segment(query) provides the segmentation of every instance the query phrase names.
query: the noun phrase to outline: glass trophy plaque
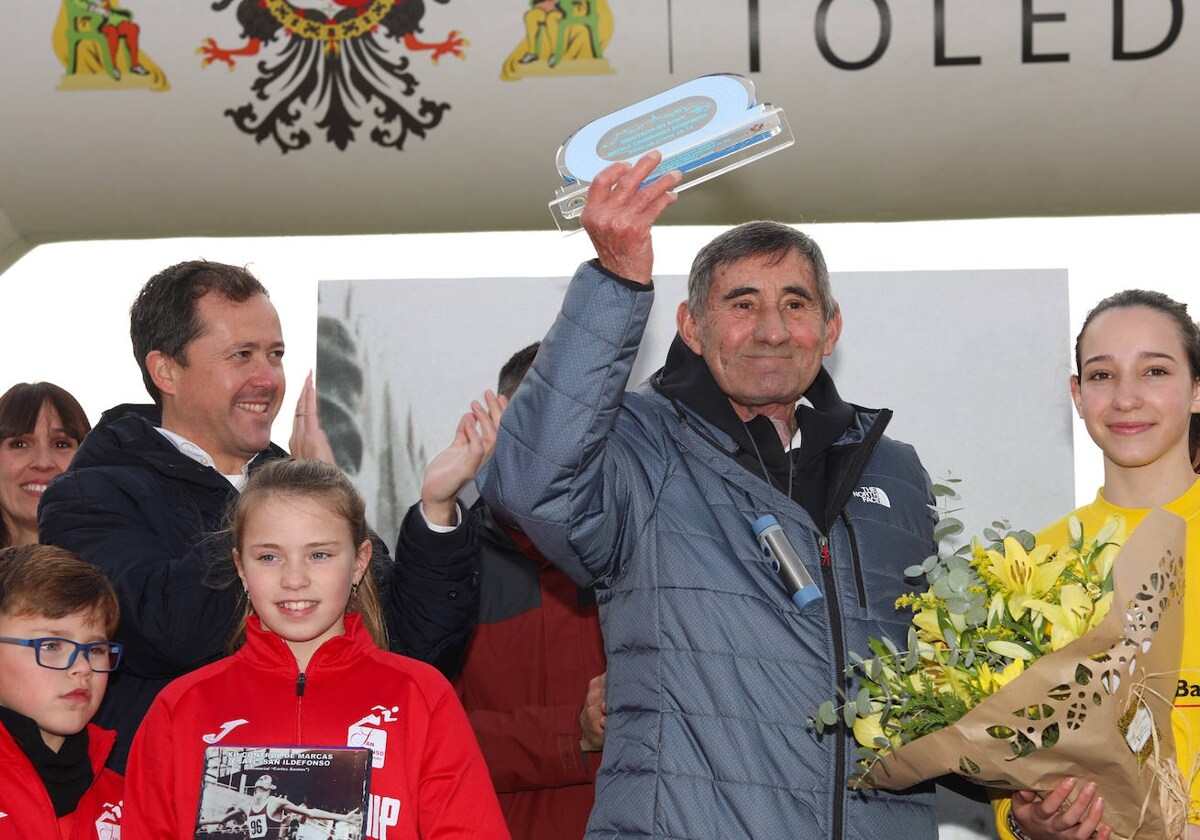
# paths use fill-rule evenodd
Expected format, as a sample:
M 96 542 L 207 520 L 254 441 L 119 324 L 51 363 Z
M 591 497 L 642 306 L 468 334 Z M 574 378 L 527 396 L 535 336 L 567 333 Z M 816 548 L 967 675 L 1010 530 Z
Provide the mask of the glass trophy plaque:
M 618 161 L 633 162 L 654 149 L 660 150 L 663 160 L 642 185 L 676 169 L 684 175 L 676 191 L 683 190 L 792 145 L 794 139 L 782 108 L 757 103 L 753 82 L 734 73 L 703 76 L 596 119 L 569 136 L 557 152 L 556 165 L 563 182 L 548 206 L 559 228 L 565 232 L 578 231 L 589 185 L 600 171 Z

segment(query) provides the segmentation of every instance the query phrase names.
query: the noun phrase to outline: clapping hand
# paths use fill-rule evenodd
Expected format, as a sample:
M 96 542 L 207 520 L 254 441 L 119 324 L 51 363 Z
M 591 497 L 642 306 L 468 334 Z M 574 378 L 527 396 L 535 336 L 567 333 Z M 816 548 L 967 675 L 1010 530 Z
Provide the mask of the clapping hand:
M 307 376 L 298 401 L 294 418 L 292 434 L 289 440 L 289 451 L 293 458 L 318 460 L 337 467 L 331 444 L 320 423 L 316 391 L 313 382 L 313 374 L 310 370 Z
M 488 390 L 484 392 L 483 403 L 473 400 L 470 410 L 460 419 L 453 442 L 430 461 L 425 471 L 421 492 L 422 511 L 430 524 L 445 526 L 454 525 L 457 520 L 455 508 L 458 494 L 464 485 L 472 479 L 494 449 L 500 418 L 508 403 L 507 399 Z

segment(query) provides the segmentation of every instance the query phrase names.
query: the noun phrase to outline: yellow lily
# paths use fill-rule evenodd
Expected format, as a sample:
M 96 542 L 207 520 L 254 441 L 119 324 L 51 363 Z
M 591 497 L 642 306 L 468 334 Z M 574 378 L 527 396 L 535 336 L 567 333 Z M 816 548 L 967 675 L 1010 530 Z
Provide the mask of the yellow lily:
M 996 686 L 995 679 L 990 667 L 986 662 L 978 664 L 977 671 L 978 679 L 981 690 L 986 694 L 990 694 L 994 692 L 998 686 Z
M 999 673 L 994 673 L 986 662 L 980 663 L 978 668 L 980 688 L 986 695 L 994 693 L 1020 675 L 1024 670 L 1025 662 L 1017 658 Z
M 912 620 L 913 624 L 926 635 L 927 640 L 940 642 L 945 645 L 945 639 L 940 624 L 938 620 L 937 611 L 933 609 L 925 609 L 913 615 Z
M 918 637 L 924 641 L 946 645 L 948 644 L 936 609 L 925 609 L 913 614 L 912 623 L 921 633 Z M 961 634 L 966 630 L 967 625 L 964 615 L 955 613 L 947 613 L 948 622 L 955 632 Z
M 968 671 L 961 668 L 944 664 L 936 659 L 924 661 L 922 676 L 926 685 L 943 694 L 952 694 L 969 703 L 971 695 L 968 687 L 971 680 L 971 675 Z
M 987 642 L 985 646 L 988 650 L 1010 659 L 1017 661 L 1034 659 L 1034 654 L 1024 647 L 1012 641 L 1000 639 Z
M 1112 514 L 1106 520 L 1104 525 L 1097 534 L 1097 542 L 1102 540 L 1107 544 L 1093 560 L 1095 574 L 1097 579 L 1103 581 L 1108 577 L 1118 553 L 1126 538 L 1126 534 L 1124 518 L 1118 514 Z
M 853 733 L 857 742 L 862 746 L 874 749 L 879 749 L 875 738 L 881 738 L 889 740 L 880 724 L 881 712 L 875 712 L 866 717 L 858 717 L 853 725 Z
M 1008 592 L 1007 603 L 1009 612 L 1014 620 L 1019 620 L 1027 610 L 1027 602 L 1038 599 L 1054 586 L 1067 563 L 1066 559 L 1050 558 L 1051 546 L 1039 545 L 1031 552 L 1027 552 L 1015 538 L 1007 537 L 1004 541 L 1004 554 L 989 549 L 986 553 L 991 565 L 990 571 Z
M 884 704 L 874 699 L 871 703 L 872 712 L 865 717 L 860 716 L 856 718 L 852 728 L 853 734 L 857 742 L 862 746 L 884 753 L 889 752 L 901 745 L 901 736 L 897 731 L 887 732 L 881 724 L 881 720 Z M 881 748 L 876 741 L 879 737 L 890 743 L 890 748 Z M 895 723 L 891 723 L 891 728 L 895 730 Z
M 1050 622 L 1050 645 L 1052 651 L 1057 651 L 1093 628 L 1107 615 L 1111 607 L 1113 593 L 1108 593 L 1093 603 L 1082 586 L 1075 584 L 1068 584 L 1061 589 L 1060 604 L 1053 604 L 1038 600 L 1031 600 L 1027 607 L 1040 613 Z

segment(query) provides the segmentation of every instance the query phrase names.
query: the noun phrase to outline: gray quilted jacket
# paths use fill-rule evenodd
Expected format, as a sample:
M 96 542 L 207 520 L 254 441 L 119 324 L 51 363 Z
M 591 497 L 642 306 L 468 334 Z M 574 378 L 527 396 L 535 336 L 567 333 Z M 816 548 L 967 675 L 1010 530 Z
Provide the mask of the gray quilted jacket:
M 928 479 L 911 447 L 880 435 L 890 413 L 859 409 L 842 439 L 829 450 L 829 492 L 841 507 L 824 534 L 803 507 L 729 456 L 730 436 L 649 386 L 624 391 L 654 296 L 585 263 L 567 290 L 563 308 L 503 421 L 494 457 L 480 479 L 482 496 L 498 515 L 516 522 L 542 551 L 580 584 L 597 586 L 608 665 L 607 734 L 587 838 L 884 838 L 919 840 L 937 837 L 932 791 L 852 793 L 845 786 L 855 747 L 850 737 L 817 734 L 805 721 L 822 701 L 836 697 L 848 651 L 866 653 L 868 635 L 905 639 L 908 616 L 893 609 L 896 597 L 908 590 L 901 570 L 929 554 L 933 546 Z M 751 523 L 766 512 L 776 515 L 825 597 L 800 612 L 757 546 Z

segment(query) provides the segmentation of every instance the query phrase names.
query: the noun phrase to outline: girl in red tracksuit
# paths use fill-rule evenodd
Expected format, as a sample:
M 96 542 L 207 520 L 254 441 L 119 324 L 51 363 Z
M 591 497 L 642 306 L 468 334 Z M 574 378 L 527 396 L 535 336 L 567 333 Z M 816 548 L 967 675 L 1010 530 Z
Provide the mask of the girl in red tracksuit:
M 433 667 L 383 650 L 382 618 L 368 567 L 371 555 L 362 498 L 339 470 L 316 461 L 276 461 L 254 472 L 233 511 L 234 562 L 250 603 L 237 653 L 175 681 L 159 694 L 134 739 L 126 778 L 125 823 L 128 838 L 174 840 L 195 835 L 206 746 L 262 745 L 371 746 L 370 808 L 365 820 L 365 836 L 377 840 L 409 840 L 413 838 L 509 838 L 476 738 L 451 686 Z

